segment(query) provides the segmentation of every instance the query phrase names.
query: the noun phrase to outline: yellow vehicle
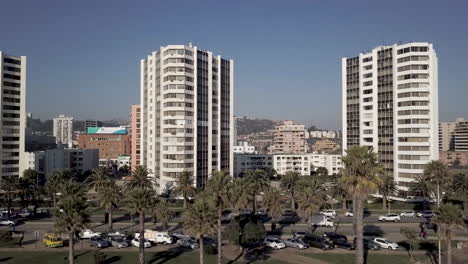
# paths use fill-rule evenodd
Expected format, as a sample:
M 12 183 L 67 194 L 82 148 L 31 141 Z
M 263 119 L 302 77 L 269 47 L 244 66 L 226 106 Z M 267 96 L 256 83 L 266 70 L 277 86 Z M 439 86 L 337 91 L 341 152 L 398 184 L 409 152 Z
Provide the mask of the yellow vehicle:
M 46 233 L 44 236 L 44 237 L 43 241 L 46 246 L 54 248 L 57 247 L 62 247 L 63 245 L 63 241 L 60 236 L 57 235 L 52 233 Z

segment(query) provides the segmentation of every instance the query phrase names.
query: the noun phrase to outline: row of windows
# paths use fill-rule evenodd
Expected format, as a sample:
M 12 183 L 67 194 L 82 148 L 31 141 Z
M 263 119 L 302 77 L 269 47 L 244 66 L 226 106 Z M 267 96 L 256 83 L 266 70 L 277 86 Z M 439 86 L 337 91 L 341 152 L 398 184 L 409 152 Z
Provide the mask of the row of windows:
M 167 67 L 164 69 L 164 73 L 172 72 L 177 73 L 185 73 L 183 72 L 192 73 L 195 71 L 193 69 L 186 67 Z
M 4 173 L 13 172 L 19 172 L 19 168 L 15 167 L 17 168 L 2 168 L 2 172 Z
M 368 62 L 372 61 L 372 56 L 370 57 L 363 58 L 363 62 L 366 63 L 364 62 Z
M 429 101 L 409 101 L 405 102 L 400 102 L 398 103 L 398 107 L 413 106 L 427 106 L 429 105 Z
M 398 140 L 398 142 L 429 142 L 429 138 L 427 137 L 399 137 Z
M 423 164 L 398 164 L 398 168 L 403 169 L 424 169 L 425 165 Z
M 193 146 L 163 146 L 163 150 L 166 151 L 189 151 L 193 150 Z
M 410 61 L 427 61 L 429 60 L 429 56 L 409 56 L 401 58 L 397 59 L 398 63 L 402 63 Z
M 398 94 L 398 98 L 415 97 L 427 97 L 429 96 L 429 92 L 408 92 L 404 93 L 400 93 Z
M 400 119 L 399 121 L 398 119 L 398 124 L 427 124 L 429 123 L 429 119 Z
M 3 129 L 3 133 L 8 134 L 15 134 L 20 133 L 20 130 L 18 129 Z
M 429 110 L 401 110 L 397 112 L 399 116 L 410 115 L 427 115 L 429 114 Z
M 184 58 L 169 58 L 164 60 L 164 64 L 173 63 L 183 63 L 191 65 L 193 65 L 193 60 L 188 59 Z
M 3 84 L 5 86 L 14 87 L 19 88 L 20 86 L 20 84 L 19 83 L 15 83 L 4 81 Z
M 368 70 L 372 69 L 372 64 L 368 65 L 367 65 L 363 67 L 364 70 Z
M 15 72 L 19 72 L 22 70 L 19 68 L 8 66 L 4 66 L 4 70 L 7 71 Z
M 417 79 L 427 79 L 429 76 L 429 74 L 405 74 L 407 75 L 402 75 L 398 76 L 398 80 L 402 80 Z
M 193 142 L 193 138 L 191 137 L 164 137 L 163 140 L 164 142 L 173 143 L 180 143 L 189 142 Z
M 164 116 L 193 116 L 193 112 L 189 111 L 165 111 L 164 114 Z
M 429 160 L 429 156 L 427 155 L 398 155 L 398 159 L 403 160 Z
M 189 128 L 164 128 L 163 132 L 166 133 L 176 134 L 177 133 L 193 133 L 193 129 Z
M 169 85 L 164 85 L 163 88 L 164 90 L 173 89 L 177 89 L 184 90 L 193 91 L 193 86 L 184 84 L 167 84 Z
M 165 104 L 164 102 L 164 107 L 188 107 L 192 108 L 193 107 L 193 103 L 179 102 L 166 102 Z
M 4 113 L 3 116 L 5 118 L 19 118 L 20 116 L 20 114 L 8 113 Z
M 172 98 L 187 99 L 192 99 L 195 97 L 191 94 L 177 93 L 167 93 L 169 94 L 164 94 L 164 99 Z
M 193 82 L 193 78 L 188 76 L 171 76 L 173 75 L 164 77 L 164 81 L 186 81 Z
M 400 151 L 429 151 L 429 146 L 399 146 L 398 149 Z
M 414 82 L 412 83 L 399 84 L 398 86 L 398 89 L 416 88 L 427 88 L 429 85 L 429 83 L 425 82 Z
M 194 163 L 163 163 L 163 168 L 178 168 L 182 169 L 187 168 L 192 168 L 194 165 Z
M 19 75 L 5 74 L 7 73 L 3 74 L 3 77 L 6 78 L 14 80 L 21 80 L 21 77 Z
M 20 124 L 20 122 L 14 121 L 4 121 L 2 122 L 4 126 L 19 126 Z
M 428 47 L 422 46 L 418 46 L 414 47 L 409 47 L 397 50 L 397 54 L 402 54 L 410 52 L 426 52 L 428 51 Z
M 11 90 L 5 89 L 3 89 L 3 94 L 8 95 L 20 95 L 20 91 Z
M 2 144 L 2 148 L 5 149 L 18 149 L 19 147 L 19 145 L 17 144 Z
M 172 160 L 178 160 L 193 159 L 193 154 L 167 154 L 163 155 L 164 160 L 165 159 Z
M 164 52 L 164 56 L 177 54 L 178 55 L 187 55 L 192 56 L 192 51 L 183 49 L 169 49 Z
M 16 103 L 20 103 L 20 99 L 17 98 L 3 97 L 3 101 L 6 102 Z
M 192 120 L 176 119 L 167 119 L 169 120 L 164 120 L 164 124 L 169 125 L 190 125 L 194 122 Z
M 422 64 L 418 64 L 416 65 L 410 65 L 399 67 L 398 68 L 398 72 L 401 72 L 411 70 L 428 70 L 429 66 L 430 65 Z
M 371 81 L 366 81 L 368 82 L 364 82 L 363 85 L 364 87 L 369 86 L 370 86 L 374 83 Z
M 7 63 L 19 65 L 21 65 L 21 61 L 19 60 L 17 60 L 9 58 L 4 58 L 4 62 Z

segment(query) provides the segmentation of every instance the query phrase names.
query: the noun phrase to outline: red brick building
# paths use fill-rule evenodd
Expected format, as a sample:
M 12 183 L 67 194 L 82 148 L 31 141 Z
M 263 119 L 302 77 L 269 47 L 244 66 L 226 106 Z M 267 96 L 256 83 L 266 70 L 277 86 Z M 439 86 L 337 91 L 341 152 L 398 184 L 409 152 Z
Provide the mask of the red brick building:
M 120 156 L 124 155 L 129 156 L 131 153 L 131 142 L 130 135 L 126 134 L 81 134 L 78 139 L 79 148 L 88 149 L 99 149 L 99 159 L 116 159 Z

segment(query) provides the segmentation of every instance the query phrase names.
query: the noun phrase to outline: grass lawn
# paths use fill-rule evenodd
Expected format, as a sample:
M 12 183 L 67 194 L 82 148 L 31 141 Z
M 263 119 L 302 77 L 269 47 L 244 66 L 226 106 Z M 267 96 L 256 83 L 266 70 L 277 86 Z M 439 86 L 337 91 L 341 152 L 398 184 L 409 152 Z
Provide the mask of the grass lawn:
M 69 263 L 64 261 L 64 257 L 68 256 L 68 252 L 18 252 L 1 252 L 0 259 L 0 263 L 5 263 L 26 264 L 35 263 L 60 264 Z M 199 263 L 199 255 L 198 251 L 178 252 L 164 251 L 166 252 L 148 252 L 145 254 L 147 263 L 156 264 L 163 264 Z M 137 252 L 106 252 L 107 257 L 106 264 L 120 263 L 131 264 L 137 263 Z M 80 264 L 94 264 L 94 251 L 76 252 L 77 257 L 75 263 Z M 205 263 L 209 264 L 213 264 L 217 262 L 217 255 L 205 255 Z M 257 264 L 287 264 L 287 263 L 274 260 L 267 261 L 250 262 Z
M 355 263 L 354 260 L 354 254 L 350 254 L 318 253 L 309 253 L 307 254 L 303 254 L 304 256 L 324 261 L 331 264 L 351 264 Z M 408 255 L 383 254 L 372 254 L 368 255 L 367 264 L 408 264 L 410 263 Z

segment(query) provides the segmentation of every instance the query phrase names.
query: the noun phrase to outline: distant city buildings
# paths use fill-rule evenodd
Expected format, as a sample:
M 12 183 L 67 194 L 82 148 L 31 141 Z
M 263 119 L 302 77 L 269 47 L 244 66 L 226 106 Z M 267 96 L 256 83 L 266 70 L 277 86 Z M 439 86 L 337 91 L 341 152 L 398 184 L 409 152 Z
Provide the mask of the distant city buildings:
M 73 117 L 66 116 L 62 114 L 57 117 L 53 119 L 53 134 L 56 139 L 56 144 L 61 144 L 68 147 L 68 148 L 72 148 L 73 146 Z
M 1 141 L 0 156 L 0 182 L 3 177 L 18 177 L 22 175 L 23 168 L 19 161 L 24 160 L 26 116 L 26 66 L 27 62 L 25 56 L 13 56 L 0 51 L 0 88 L 2 96 L 0 100 L 1 104 L 1 122 L 0 137 Z
M 318 130 L 314 131 L 308 131 L 310 139 L 311 138 L 327 138 L 332 139 L 339 138 L 340 135 L 338 131 L 323 131 Z
M 87 129 L 92 127 L 93 128 L 100 127 L 104 126 L 102 124 L 102 122 L 95 120 L 85 120 L 84 123 L 84 131 L 85 133 L 89 130 Z
M 234 154 L 252 154 L 256 153 L 255 148 L 255 146 L 252 146 L 247 143 L 249 142 L 244 141 L 242 142 L 238 142 L 242 144 L 238 145 L 235 145 L 233 150 Z
M 462 118 L 458 118 L 454 121 L 448 122 L 441 122 L 439 125 L 439 140 L 440 160 L 446 164 L 450 166 L 468 166 L 468 122 Z
M 141 142 L 140 143 L 141 137 L 141 109 L 140 105 L 132 105 L 131 108 L 131 115 L 130 113 L 131 125 L 131 171 L 133 171 L 136 167 L 140 165 L 140 160 L 141 150 L 140 146 Z
M 438 120 L 438 60 L 432 44 L 424 42 L 405 43 L 388 46 L 381 46 L 367 52 L 354 57 L 342 59 L 342 85 L 343 155 L 347 149 L 353 146 L 363 146 L 372 147 L 378 155 L 379 160 L 388 175 L 392 175 L 400 189 L 407 190 L 410 183 L 423 173 L 424 165 L 430 161 L 439 159 L 437 130 Z
M 307 145 L 305 139 L 305 126 L 301 125 L 294 121 L 287 120 L 282 122 L 282 124 L 275 127 L 275 130 L 273 136 L 273 153 L 302 153 L 307 152 Z
M 339 149 L 339 145 L 334 141 L 330 139 L 326 138 L 325 139 L 321 139 L 316 141 L 312 146 L 312 151 L 315 152 L 331 152 L 335 151 Z
M 130 151 L 131 147 L 130 136 L 128 133 L 126 128 L 118 127 L 92 127 L 88 129 L 87 134 L 81 134 L 78 139 L 79 148 L 86 149 L 99 149 L 99 162 L 102 166 L 102 164 L 112 164 L 116 163 L 119 156 L 130 156 L 131 152 Z
M 233 114 L 234 62 L 200 49 L 191 45 L 168 45 L 153 52 L 141 61 L 141 114 L 140 163 L 148 168 L 150 174 L 155 178 L 157 191 L 161 193 L 168 187 L 175 184 L 176 177 L 185 172 L 191 174 L 197 187 L 204 187 L 212 171 L 223 170 L 233 173 L 233 141 L 234 129 Z
M 274 156 L 267 154 L 254 154 L 238 153 L 234 153 L 234 172 L 233 177 L 243 177 L 248 170 L 261 169 L 273 168 L 273 164 L 272 157 Z

